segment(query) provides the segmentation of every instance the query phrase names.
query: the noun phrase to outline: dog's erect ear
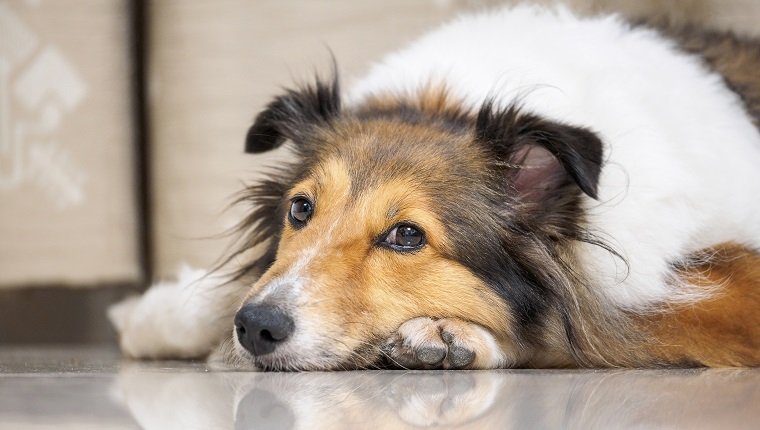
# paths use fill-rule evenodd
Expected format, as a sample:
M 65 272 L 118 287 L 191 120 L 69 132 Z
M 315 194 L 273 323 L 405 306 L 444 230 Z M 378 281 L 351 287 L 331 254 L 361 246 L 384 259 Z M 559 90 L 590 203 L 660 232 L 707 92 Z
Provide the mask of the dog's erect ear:
M 285 140 L 289 139 L 299 144 L 305 141 L 314 128 L 329 124 L 330 120 L 339 114 L 341 104 L 337 73 L 334 73 L 332 80 L 328 82 L 317 80 L 315 84 L 297 89 L 287 90 L 284 94 L 277 97 L 258 115 L 247 133 L 245 144 L 245 153 L 260 153 L 274 149 L 282 145 Z
M 486 145 L 506 173 L 510 186 L 521 200 L 551 209 L 551 202 L 567 199 L 567 186 L 576 187 L 592 198 L 597 198 L 597 187 L 603 161 L 603 145 L 600 139 L 590 130 L 543 119 L 533 114 L 521 113 L 518 107 L 513 105 L 502 109 L 495 109 L 492 101 L 486 101 L 478 113 L 476 127 L 476 138 Z

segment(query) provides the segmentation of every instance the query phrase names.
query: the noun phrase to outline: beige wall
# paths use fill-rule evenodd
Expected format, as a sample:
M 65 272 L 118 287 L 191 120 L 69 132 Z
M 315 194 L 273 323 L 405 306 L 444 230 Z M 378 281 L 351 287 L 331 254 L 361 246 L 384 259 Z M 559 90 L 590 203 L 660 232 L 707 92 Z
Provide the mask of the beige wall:
M 137 251 L 130 75 L 128 1 L 76 0 L 34 1 L 0 0 L 0 287 L 45 284 L 88 286 L 110 283 L 139 282 Z

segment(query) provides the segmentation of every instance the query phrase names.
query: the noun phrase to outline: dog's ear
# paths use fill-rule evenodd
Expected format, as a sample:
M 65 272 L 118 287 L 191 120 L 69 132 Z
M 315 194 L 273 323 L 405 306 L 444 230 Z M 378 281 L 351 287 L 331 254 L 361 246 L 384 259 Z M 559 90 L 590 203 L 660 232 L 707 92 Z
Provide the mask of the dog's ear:
M 326 125 L 339 114 L 341 102 L 339 91 L 338 76 L 335 72 L 331 81 L 327 82 L 318 79 L 314 84 L 297 89 L 290 89 L 270 102 L 267 106 L 256 118 L 253 125 L 248 130 L 245 143 L 245 153 L 259 153 L 275 149 L 289 139 L 299 144 L 304 143 L 315 128 Z
M 494 108 L 493 101 L 486 101 L 478 113 L 476 127 L 476 138 L 484 143 L 497 162 L 501 172 L 505 172 L 508 185 L 521 201 L 548 210 L 553 210 L 555 205 L 565 202 L 579 190 L 593 198 L 597 198 L 598 182 L 603 162 L 603 145 L 600 139 L 590 130 L 543 119 L 536 115 L 524 113 L 515 105 L 500 109 Z

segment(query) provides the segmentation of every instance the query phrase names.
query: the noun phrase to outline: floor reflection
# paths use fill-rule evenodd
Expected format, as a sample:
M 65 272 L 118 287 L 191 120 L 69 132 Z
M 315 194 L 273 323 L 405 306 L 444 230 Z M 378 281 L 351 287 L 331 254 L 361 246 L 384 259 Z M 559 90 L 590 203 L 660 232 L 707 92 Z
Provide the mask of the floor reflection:
M 628 428 L 688 428 L 755 429 L 760 421 L 760 372 L 751 370 L 608 371 L 499 371 L 477 372 L 398 372 L 388 371 L 321 373 L 229 373 L 167 372 L 137 364 L 122 367 L 115 383 L 114 393 L 142 427 L 150 429 L 190 428 L 285 429 L 338 429 L 453 428 L 470 429 L 497 428 L 516 429 L 539 428 L 591 429 Z

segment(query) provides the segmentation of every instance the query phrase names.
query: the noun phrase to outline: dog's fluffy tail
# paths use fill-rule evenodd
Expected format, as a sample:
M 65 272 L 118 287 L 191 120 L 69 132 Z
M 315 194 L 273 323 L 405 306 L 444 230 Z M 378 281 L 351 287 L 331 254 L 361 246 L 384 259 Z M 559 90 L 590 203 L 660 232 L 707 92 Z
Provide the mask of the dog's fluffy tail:
M 239 285 L 227 282 L 223 276 L 196 269 L 184 265 L 179 268 L 176 282 L 160 282 L 152 286 L 141 296 L 130 297 L 110 307 L 108 315 L 119 334 L 121 348 L 124 354 L 133 358 L 155 359 L 178 358 L 182 359 L 207 357 L 225 338 L 231 335 L 233 314 L 244 291 Z

